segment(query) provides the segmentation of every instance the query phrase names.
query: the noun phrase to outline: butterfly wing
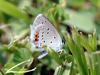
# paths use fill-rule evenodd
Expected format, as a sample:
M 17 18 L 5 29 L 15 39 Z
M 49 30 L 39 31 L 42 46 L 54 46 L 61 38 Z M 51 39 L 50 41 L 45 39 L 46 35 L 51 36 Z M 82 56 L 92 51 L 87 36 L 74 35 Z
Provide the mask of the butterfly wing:
M 39 14 L 34 21 L 33 25 L 31 27 L 31 37 L 30 37 L 32 41 L 32 43 L 33 45 L 41 50 L 43 50 L 43 48 L 41 48 L 45 45 L 52 48 L 58 52 L 62 47 L 62 40 L 59 34 L 55 28 L 44 15 L 40 14 Z

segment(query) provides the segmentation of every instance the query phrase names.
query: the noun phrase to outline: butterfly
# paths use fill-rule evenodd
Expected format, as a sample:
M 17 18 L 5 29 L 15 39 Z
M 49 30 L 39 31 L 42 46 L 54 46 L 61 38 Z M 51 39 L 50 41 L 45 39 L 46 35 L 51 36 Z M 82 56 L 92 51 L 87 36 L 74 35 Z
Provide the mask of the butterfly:
M 34 24 L 30 26 L 31 30 L 30 38 L 32 45 L 32 46 L 38 48 L 42 53 L 44 50 L 43 46 L 45 46 L 45 45 L 53 49 L 57 52 L 59 52 L 62 48 L 63 45 L 62 40 L 57 30 L 56 29 L 48 19 L 48 18 L 43 15 L 44 14 L 41 14 L 37 15 L 37 16 L 34 21 L 33 23 Z

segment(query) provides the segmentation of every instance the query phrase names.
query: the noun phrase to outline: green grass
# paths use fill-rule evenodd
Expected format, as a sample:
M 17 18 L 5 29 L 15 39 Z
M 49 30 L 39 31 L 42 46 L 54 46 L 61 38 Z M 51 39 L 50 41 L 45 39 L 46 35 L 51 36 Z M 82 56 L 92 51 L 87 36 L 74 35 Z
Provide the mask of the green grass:
M 48 75 L 48 73 L 52 73 L 51 75 L 78 75 L 100 75 L 100 59 L 99 61 L 100 55 L 100 32 L 99 28 L 100 22 L 99 24 L 100 16 L 100 10 L 99 12 L 100 6 L 100 2 L 97 0 L 92 0 L 88 1 L 84 0 L 73 0 L 75 1 L 69 0 L 47 0 L 27 0 L 29 1 L 23 0 L 19 0 L 15 1 L 11 0 L 0 0 L 0 75 L 22 75 L 27 71 L 31 71 L 27 69 L 30 67 L 31 62 L 35 62 L 36 58 L 41 54 L 37 48 L 33 48 L 30 42 L 29 43 L 30 30 L 30 26 L 33 22 L 35 17 L 39 14 L 41 13 L 43 14 L 52 22 L 64 41 L 65 43 L 63 46 L 62 51 L 58 53 L 53 50 L 53 49 L 46 46 L 44 47 L 48 54 L 46 57 L 40 60 L 34 64 L 32 65 L 36 66 L 32 69 L 34 73 L 34 75 L 39 75 L 44 74 Z M 71 28 L 71 33 L 70 35 L 68 26 L 72 27 Z

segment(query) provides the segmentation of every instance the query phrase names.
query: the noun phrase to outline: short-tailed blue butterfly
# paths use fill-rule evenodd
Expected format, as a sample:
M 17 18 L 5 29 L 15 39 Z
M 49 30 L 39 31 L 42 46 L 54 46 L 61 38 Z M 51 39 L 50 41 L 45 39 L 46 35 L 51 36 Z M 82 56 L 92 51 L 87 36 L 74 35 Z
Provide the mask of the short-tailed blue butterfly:
M 52 24 L 53 23 L 49 23 L 51 22 L 42 14 L 41 14 L 37 15 L 37 16 L 34 21 L 33 24 L 32 26 L 31 24 L 31 33 L 30 38 L 32 45 L 33 46 L 39 49 L 41 52 L 44 51 L 43 46 L 45 45 L 52 48 L 53 49 L 57 52 L 59 52 L 61 50 L 62 46 L 63 45 L 62 40 L 59 34 L 55 28 Z

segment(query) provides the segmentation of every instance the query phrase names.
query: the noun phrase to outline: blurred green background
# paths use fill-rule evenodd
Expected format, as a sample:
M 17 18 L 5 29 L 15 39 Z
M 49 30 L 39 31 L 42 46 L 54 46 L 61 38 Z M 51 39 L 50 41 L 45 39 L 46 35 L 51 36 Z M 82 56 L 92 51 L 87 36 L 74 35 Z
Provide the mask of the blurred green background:
M 61 35 L 61 36 L 63 39 L 62 32 L 66 32 L 66 30 L 68 27 L 69 26 L 71 27 L 76 26 L 78 30 L 84 33 L 89 34 L 94 33 L 92 32 L 96 31 L 97 44 L 97 48 L 96 48 L 99 52 L 100 48 L 100 0 L 0 0 L 0 69 L 1 75 L 3 70 L 4 74 L 7 70 L 8 69 L 21 62 L 33 57 L 35 58 L 38 54 L 37 50 L 35 49 L 33 50 L 36 50 L 36 54 L 35 51 L 32 55 L 31 49 L 32 51 L 31 45 L 28 40 L 30 33 L 30 26 L 33 22 L 35 17 L 39 14 L 41 13 L 48 17 L 49 19 L 54 25 Z M 40 62 L 43 62 L 39 65 L 39 69 L 33 74 L 38 75 L 50 75 L 48 74 L 53 75 L 55 69 L 58 65 L 55 61 L 50 58 L 52 57 L 47 57 Z M 18 67 L 14 70 L 25 70 L 25 64 L 23 68 L 23 66 Z M 98 75 L 100 74 L 99 69 L 100 71 L 100 66 L 97 70 L 98 72 L 94 74 L 88 74 L 91 75 Z M 98 61 L 99 56 L 100 57 L 100 53 L 98 53 L 99 55 L 96 56 Z M 73 74 L 72 72 L 70 75 L 77 75 L 75 74 L 78 71 L 74 71 L 76 72 Z M 67 71 L 62 75 L 67 75 L 66 73 L 70 72 L 68 71 Z M 63 49 L 64 49 L 67 51 L 66 45 Z M 71 60 L 69 55 L 66 57 Z M 8 75 L 15 75 L 12 73 Z M 14 74 L 17 75 L 22 75 L 20 74 Z M 95 61 L 97 60 L 93 57 L 95 60 Z M 42 70 L 43 68 L 44 70 L 44 71 Z M 99 62 L 100 64 L 100 61 Z M 53 65 L 54 64 L 56 65 Z

